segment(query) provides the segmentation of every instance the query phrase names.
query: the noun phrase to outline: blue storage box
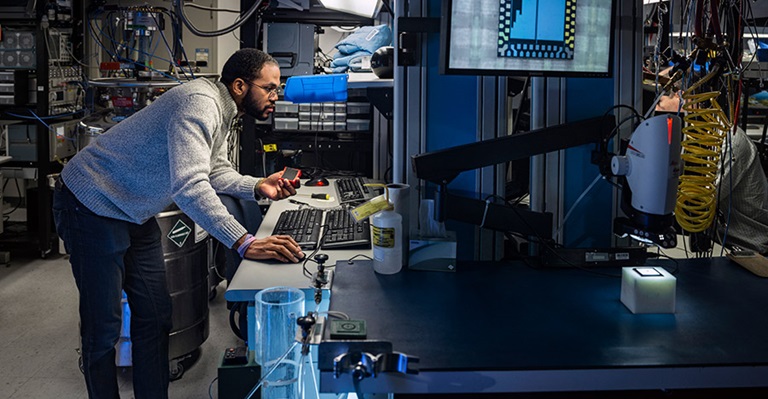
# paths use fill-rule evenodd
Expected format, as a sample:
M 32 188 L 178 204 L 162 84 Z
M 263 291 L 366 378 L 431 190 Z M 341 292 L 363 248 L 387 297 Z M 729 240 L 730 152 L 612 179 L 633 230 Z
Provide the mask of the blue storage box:
M 768 62 L 768 48 L 760 48 L 762 49 L 757 49 L 756 53 L 757 59 L 760 62 Z
M 318 75 L 296 76 L 288 77 L 284 92 L 284 100 L 296 103 L 347 101 L 348 74 L 332 74 L 330 75 Z
M 759 40 L 757 44 L 758 46 L 756 52 L 756 57 L 759 62 L 768 62 L 768 42 L 760 41 Z

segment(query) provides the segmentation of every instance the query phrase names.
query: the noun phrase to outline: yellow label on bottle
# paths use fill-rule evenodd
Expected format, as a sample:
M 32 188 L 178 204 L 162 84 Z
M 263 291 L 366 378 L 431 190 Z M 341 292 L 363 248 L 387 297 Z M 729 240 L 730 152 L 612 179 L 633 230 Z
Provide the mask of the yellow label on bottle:
M 379 247 L 386 248 L 395 248 L 395 228 L 390 227 L 388 228 L 382 228 L 372 225 L 372 244 Z
M 386 209 L 390 209 L 390 205 L 384 196 L 385 195 L 380 195 L 352 209 L 350 212 L 357 222 L 365 219 L 374 214 Z

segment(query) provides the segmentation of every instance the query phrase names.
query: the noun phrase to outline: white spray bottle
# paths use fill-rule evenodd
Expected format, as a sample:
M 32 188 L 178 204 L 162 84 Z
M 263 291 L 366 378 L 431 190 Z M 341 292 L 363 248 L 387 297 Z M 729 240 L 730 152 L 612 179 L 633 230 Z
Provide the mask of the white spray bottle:
M 401 270 L 403 261 L 402 238 L 402 216 L 394 211 L 394 207 L 390 201 L 389 192 L 385 187 L 386 193 L 386 199 L 389 205 L 388 208 L 371 216 L 370 221 L 372 232 L 373 258 L 373 267 L 375 272 L 382 274 L 394 274 Z

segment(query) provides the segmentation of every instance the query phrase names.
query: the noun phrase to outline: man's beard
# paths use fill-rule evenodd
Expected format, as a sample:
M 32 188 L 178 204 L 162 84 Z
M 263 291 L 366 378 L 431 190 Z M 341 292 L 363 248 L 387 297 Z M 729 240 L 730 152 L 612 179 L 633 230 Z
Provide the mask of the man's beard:
M 251 88 L 249 87 L 248 91 L 244 97 L 242 105 L 244 113 L 260 121 L 264 121 L 269 118 L 269 114 L 266 112 L 267 106 L 260 109 L 254 100 L 250 93 Z

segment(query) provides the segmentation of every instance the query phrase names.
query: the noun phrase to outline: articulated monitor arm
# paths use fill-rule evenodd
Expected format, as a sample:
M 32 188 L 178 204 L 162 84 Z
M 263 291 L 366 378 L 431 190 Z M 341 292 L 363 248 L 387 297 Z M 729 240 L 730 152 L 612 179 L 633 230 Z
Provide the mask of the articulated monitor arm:
M 450 195 L 447 191 L 447 185 L 462 172 L 514 160 L 599 141 L 603 132 L 612 130 L 615 124 L 612 117 L 588 119 L 554 126 L 513 135 L 477 142 L 413 156 L 412 165 L 416 177 L 439 185 L 436 210 L 438 221 L 452 219 L 483 226 L 490 229 L 502 231 L 512 231 L 528 235 L 535 235 L 542 238 L 552 238 L 552 213 L 537 212 L 501 205 L 491 204 L 485 201 Z

